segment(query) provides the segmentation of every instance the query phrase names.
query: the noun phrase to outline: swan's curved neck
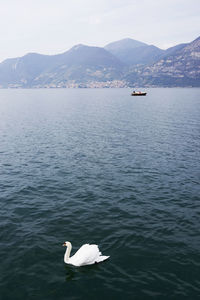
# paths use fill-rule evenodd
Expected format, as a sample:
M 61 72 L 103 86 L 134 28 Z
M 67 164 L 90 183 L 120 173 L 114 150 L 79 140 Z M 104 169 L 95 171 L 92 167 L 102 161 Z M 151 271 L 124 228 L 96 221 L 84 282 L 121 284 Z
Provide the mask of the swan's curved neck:
M 72 246 L 70 242 L 67 242 L 66 245 L 67 248 L 64 256 L 64 260 L 66 263 L 69 259 L 72 248 Z

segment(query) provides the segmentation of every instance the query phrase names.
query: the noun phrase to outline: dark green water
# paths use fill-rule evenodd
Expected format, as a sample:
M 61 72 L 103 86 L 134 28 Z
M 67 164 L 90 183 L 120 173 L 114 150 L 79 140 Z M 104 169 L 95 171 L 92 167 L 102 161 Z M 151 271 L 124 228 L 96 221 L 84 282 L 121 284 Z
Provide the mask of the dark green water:
M 200 162 L 200 89 L 149 89 L 147 97 L 131 97 L 128 89 L 81 90 L 0 90 L 0 198 L 0 300 L 101 299 L 198 299 L 200 292 Z M 100 264 L 80 268 L 65 265 L 63 261 L 64 249 L 61 244 L 67 240 L 71 241 L 75 252 L 83 243 L 97 243 L 104 255 L 110 255 L 110 259 Z

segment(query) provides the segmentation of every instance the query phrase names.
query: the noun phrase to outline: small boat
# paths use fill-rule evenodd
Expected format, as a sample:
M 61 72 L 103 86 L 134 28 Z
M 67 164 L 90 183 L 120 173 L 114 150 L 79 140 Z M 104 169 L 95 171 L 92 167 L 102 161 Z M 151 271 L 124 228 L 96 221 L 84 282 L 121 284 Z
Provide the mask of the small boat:
M 134 91 L 130 94 L 133 96 L 146 96 L 147 93 L 145 92 L 137 91 L 139 92 Z

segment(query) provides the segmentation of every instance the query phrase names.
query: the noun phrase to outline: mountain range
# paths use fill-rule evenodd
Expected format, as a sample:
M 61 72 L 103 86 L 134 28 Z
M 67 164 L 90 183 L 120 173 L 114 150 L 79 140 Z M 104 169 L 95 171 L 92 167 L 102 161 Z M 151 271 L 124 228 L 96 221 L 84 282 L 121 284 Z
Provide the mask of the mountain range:
M 29 53 L 22 57 L 8 59 L 0 63 L 0 88 L 66 88 L 89 87 L 139 87 L 162 86 L 166 87 L 177 86 L 189 86 L 200 87 L 200 36 L 190 43 L 180 44 L 165 50 L 160 49 L 155 46 L 131 39 L 125 39 L 108 44 L 104 48 L 100 47 L 93 47 L 80 44 L 61 54 L 53 55 L 43 55 L 35 53 Z

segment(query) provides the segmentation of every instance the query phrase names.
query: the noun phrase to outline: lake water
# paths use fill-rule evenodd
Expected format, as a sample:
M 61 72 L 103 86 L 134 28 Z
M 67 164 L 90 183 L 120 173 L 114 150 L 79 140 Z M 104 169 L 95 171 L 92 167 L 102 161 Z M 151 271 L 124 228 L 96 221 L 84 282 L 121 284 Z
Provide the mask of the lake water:
M 177 89 L 148 89 L 147 97 L 130 97 L 131 89 L 100 89 L 0 90 L 0 252 L 0 300 L 100 299 L 167 299 L 198 299 L 200 292 L 200 141 L 200 89 Z M 63 259 L 65 248 L 61 245 L 67 240 L 72 242 L 74 253 L 83 243 L 97 243 L 104 255 L 110 255 L 110 259 L 100 264 L 78 268 L 64 264 Z

